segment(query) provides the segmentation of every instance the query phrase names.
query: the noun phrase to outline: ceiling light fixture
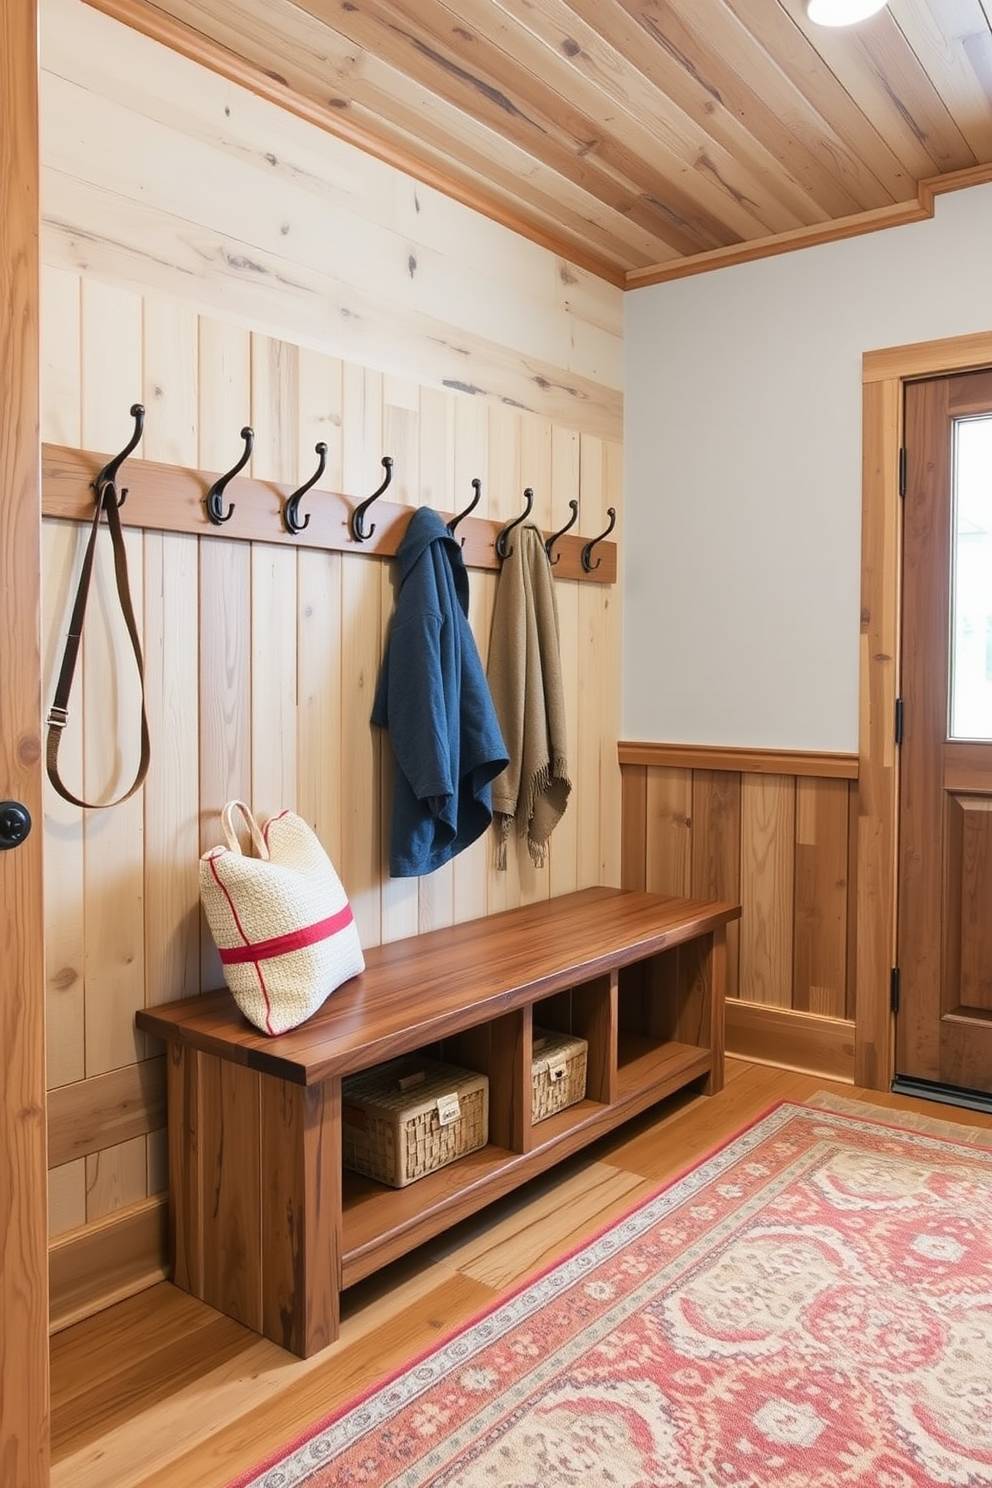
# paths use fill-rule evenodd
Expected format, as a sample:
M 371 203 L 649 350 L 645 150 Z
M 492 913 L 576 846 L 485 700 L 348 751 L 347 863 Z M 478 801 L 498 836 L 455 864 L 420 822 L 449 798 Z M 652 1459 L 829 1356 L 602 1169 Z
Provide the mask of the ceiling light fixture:
M 807 0 L 807 12 L 810 20 L 818 25 L 840 27 L 860 22 L 884 8 L 886 0 Z

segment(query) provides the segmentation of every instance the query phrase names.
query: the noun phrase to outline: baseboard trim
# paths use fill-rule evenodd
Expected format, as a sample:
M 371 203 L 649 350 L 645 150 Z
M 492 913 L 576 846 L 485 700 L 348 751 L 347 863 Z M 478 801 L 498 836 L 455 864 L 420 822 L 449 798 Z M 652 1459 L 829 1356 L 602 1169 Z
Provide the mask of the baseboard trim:
M 749 1061 L 819 1076 L 854 1085 L 855 1026 L 852 1021 L 732 998 L 726 1000 L 726 1053 Z
M 56 1238 L 49 1246 L 49 1276 L 50 1296 L 49 1333 L 55 1333 L 168 1277 L 168 1198 L 162 1194 Z

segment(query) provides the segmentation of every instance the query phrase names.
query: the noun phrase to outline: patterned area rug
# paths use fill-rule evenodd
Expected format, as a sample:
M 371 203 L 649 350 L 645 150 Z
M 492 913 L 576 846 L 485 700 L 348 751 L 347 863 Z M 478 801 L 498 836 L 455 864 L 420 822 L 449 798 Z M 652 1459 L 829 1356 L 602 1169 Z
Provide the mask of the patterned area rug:
M 595 1239 L 312 1434 L 277 1462 L 239 1481 L 244 1488 L 623 1488 L 931 1488 L 989 1488 L 992 1483 L 992 1150 L 925 1131 L 909 1130 L 850 1113 L 784 1103 Z

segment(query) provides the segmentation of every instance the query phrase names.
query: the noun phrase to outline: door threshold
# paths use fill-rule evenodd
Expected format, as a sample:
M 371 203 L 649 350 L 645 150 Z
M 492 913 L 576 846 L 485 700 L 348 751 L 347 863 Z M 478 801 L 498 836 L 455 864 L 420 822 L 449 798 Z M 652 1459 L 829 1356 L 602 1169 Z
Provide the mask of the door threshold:
M 965 1108 L 986 1113 L 992 1113 L 992 1093 L 906 1076 L 897 1075 L 892 1082 L 891 1088 L 892 1092 Z

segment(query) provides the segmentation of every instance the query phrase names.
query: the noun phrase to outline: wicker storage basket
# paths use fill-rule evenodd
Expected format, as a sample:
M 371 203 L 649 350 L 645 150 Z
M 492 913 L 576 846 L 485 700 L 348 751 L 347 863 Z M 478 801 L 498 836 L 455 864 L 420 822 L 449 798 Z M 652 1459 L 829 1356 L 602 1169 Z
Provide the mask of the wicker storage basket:
M 420 1056 L 404 1056 L 345 1078 L 342 1082 L 342 1141 L 344 1165 L 393 1187 L 400 1188 L 485 1145 L 488 1138 L 488 1077 Z
M 585 1094 L 587 1063 L 587 1044 L 585 1040 L 571 1035 L 533 1028 L 532 1093 L 532 1121 L 539 1122 L 558 1111 L 583 1099 Z

